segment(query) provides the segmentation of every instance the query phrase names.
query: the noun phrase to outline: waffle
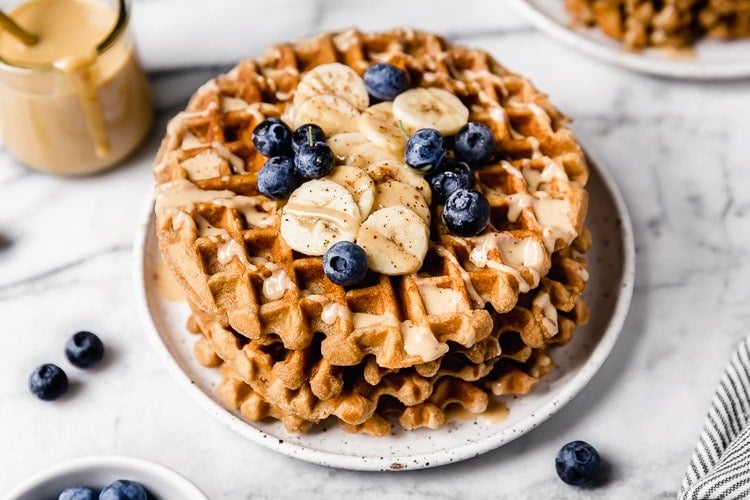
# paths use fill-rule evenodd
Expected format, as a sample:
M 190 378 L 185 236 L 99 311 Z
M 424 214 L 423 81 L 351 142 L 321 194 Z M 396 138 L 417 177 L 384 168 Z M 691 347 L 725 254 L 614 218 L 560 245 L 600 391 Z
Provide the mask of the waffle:
M 565 8 L 577 23 L 584 26 L 597 26 L 603 33 L 622 42 L 627 50 L 636 50 L 651 46 L 677 48 L 690 46 L 703 37 L 718 39 L 732 39 L 750 36 L 750 0 L 669 0 L 663 1 L 641 0 L 566 0 Z
M 185 110 L 171 120 L 155 161 L 157 234 L 161 256 L 185 292 L 192 311 L 189 329 L 202 335 L 195 345 L 195 355 L 204 366 L 221 371 L 220 398 L 248 420 L 280 419 L 290 432 L 303 432 L 325 419 L 336 419 L 346 431 L 385 435 L 396 421 L 405 429 L 441 427 L 449 420 L 452 407 L 480 415 L 498 396 L 528 393 L 554 365 L 548 350 L 571 339 L 575 328 L 588 320 L 588 308 L 581 298 L 588 278 L 588 265 L 583 255 L 592 242 L 585 227 L 587 166 L 583 154 L 564 117 L 528 80 L 505 69 L 483 51 L 453 45 L 435 35 L 406 29 L 373 34 L 350 31 L 324 34 L 312 39 L 274 46 L 256 60 L 246 60 L 199 88 Z M 476 189 L 485 195 L 491 206 L 491 226 L 477 237 L 458 237 L 448 232 L 439 215 L 440 207 L 432 206 L 429 248 L 419 271 L 393 277 L 371 271 L 357 286 L 343 287 L 332 283 L 324 274 L 321 258 L 293 251 L 279 234 L 284 201 L 267 199 L 257 191 L 257 174 L 266 158 L 255 150 L 250 137 L 255 127 L 268 116 L 294 122 L 296 88 L 306 73 L 318 65 L 341 62 L 361 75 L 373 62 L 387 62 L 408 70 L 413 87 L 437 87 L 456 95 L 469 110 L 469 119 L 490 126 L 500 152 L 493 163 L 475 171 Z M 364 169 L 382 187 L 399 174 L 399 155 L 362 143 L 353 151 L 338 153 L 338 161 Z M 424 180 L 412 171 L 404 181 L 427 197 Z M 451 307 L 442 307 L 448 295 Z

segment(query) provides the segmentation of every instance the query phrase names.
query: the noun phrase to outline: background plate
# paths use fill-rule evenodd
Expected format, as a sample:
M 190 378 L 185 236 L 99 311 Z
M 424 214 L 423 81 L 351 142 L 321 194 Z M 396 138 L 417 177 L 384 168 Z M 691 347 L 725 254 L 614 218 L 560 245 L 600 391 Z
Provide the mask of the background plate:
M 687 53 L 670 51 L 663 49 L 650 49 L 635 53 L 624 51 L 619 42 L 604 35 L 598 28 L 576 29 L 570 27 L 570 18 L 564 10 L 564 0 L 508 0 L 510 4 L 538 28 L 549 35 L 583 52 L 630 69 L 651 74 L 676 78 L 699 79 L 728 79 L 750 77 L 750 38 L 731 41 L 704 40 L 697 43 L 694 51 Z
M 558 367 L 545 378 L 532 393 L 518 398 L 503 398 L 510 410 L 508 418 L 496 424 L 479 418 L 474 421 L 453 422 L 438 430 L 421 429 L 414 431 L 396 430 L 392 435 L 380 438 L 345 433 L 334 423 L 324 423 L 305 435 L 288 434 L 279 422 L 245 422 L 238 414 L 223 407 L 214 392 L 219 379 L 218 370 L 203 368 L 193 357 L 192 348 L 198 337 L 187 332 L 185 326 L 190 311 L 186 303 L 169 301 L 162 295 L 156 279 L 160 261 L 155 232 L 152 201 L 148 203 L 134 246 L 134 283 L 136 299 L 146 332 L 160 358 L 179 384 L 203 408 L 224 424 L 253 441 L 290 456 L 323 465 L 356 470 L 400 470 L 433 467 L 473 457 L 498 447 L 522 435 L 542 423 L 576 395 L 592 377 L 607 357 L 620 331 L 629 306 L 634 280 L 634 251 L 631 225 L 624 202 L 611 177 L 602 166 L 589 158 L 591 174 L 588 186 L 590 197 L 587 224 L 592 233 L 594 245 L 588 255 L 591 276 L 585 295 L 592 312 L 589 323 L 578 330 L 570 343 L 551 352 Z

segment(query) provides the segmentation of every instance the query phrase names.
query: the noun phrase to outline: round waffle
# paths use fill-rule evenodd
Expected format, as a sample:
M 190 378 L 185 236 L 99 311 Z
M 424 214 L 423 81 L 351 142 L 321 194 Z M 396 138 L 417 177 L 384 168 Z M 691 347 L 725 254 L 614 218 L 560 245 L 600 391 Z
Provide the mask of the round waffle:
M 277 418 L 291 431 L 303 431 L 328 417 L 338 418 L 346 430 L 384 435 L 395 419 L 406 429 L 443 426 L 451 404 L 476 414 L 484 411 L 496 396 L 527 393 L 554 366 L 548 348 L 570 339 L 576 326 L 588 320 L 588 310 L 581 298 L 588 276 L 584 254 L 591 242 L 584 224 L 587 206 L 586 182 L 588 174 L 584 156 L 563 115 L 524 78 L 507 71 L 483 51 L 453 45 L 432 34 L 402 29 L 370 35 L 352 30 L 272 47 L 256 60 L 247 60 L 199 88 L 184 111 L 172 119 L 155 161 L 157 231 L 161 255 L 187 295 L 193 314 L 189 329 L 203 336 L 194 349 L 201 364 L 222 370 L 221 398 L 248 419 Z M 420 201 L 401 203 L 429 223 L 429 247 L 415 270 L 394 275 L 370 271 L 363 281 L 347 288 L 335 284 L 325 276 L 321 257 L 293 250 L 281 234 L 286 201 L 269 199 L 258 192 L 257 174 L 267 159 L 254 148 L 251 137 L 256 126 L 267 117 L 280 117 L 293 126 L 310 121 L 323 123 L 338 163 L 366 173 L 383 199 L 402 199 L 392 193 L 413 192 Z M 492 162 L 474 171 L 476 189 L 485 195 L 492 209 L 488 228 L 475 237 L 459 237 L 447 230 L 422 174 L 404 166 L 396 121 L 385 103 L 368 107 L 367 95 L 337 95 L 323 84 L 309 85 L 304 76 L 333 63 L 346 65 L 356 80 L 375 62 L 386 62 L 408 71 L 412 88 L 424 88 L 446 100 L 445 91 L 468 109 L 468 119 L 489 126 L 498 146 Z M 375 110 L 383 125 L 377 128 L 393 140 L 380 142 L 360 117 Z M 331 120 L 327 110 L 333 105 L 352 119 Z

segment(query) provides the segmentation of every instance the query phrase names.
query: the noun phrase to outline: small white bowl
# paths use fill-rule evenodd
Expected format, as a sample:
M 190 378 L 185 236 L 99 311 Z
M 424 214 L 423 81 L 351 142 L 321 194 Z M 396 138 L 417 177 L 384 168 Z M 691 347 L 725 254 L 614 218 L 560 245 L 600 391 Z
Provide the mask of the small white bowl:
M 78 458 L 59 464 L 38 473 L 21 483 L 6 496 L 3 500 L 56 500 L 59 494 L 67 487 L 81 485 L 100 489 L 118 479 L 127 479 L 139 482 L 158 500 L 178 499 L 183 500 L 208 500 L 207 496 L 188 480 L 176 472 L 162 465 L 139 458 L 113 455 L 103 455 Z

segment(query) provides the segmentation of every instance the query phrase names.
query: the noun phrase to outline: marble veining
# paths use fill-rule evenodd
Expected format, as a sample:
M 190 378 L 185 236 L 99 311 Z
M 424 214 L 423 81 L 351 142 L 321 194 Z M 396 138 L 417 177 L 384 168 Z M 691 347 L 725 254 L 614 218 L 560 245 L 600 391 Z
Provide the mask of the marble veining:
M 150 72 L 159 114 L 147 142 L 119 168 L 91 178 L 69 179 L 46 176 L 26 170 L 0 149 L 0 312 L 4 342 L 0 364 L 0 493 L 42 468 L 76 456 L 104 453 L 131 454 L 161 462 L 188 476 L 213 499 L 276 498 L 496 498 L 500 499 L 635 498 L 672 498 L 676 494 L 714 390 L 733 345 L 748 333 L 750 304 L 750 174 L 746 135 L 750 127 L 750 81 L 696 82 L 651 78 L 592 60 L 537 33 L 501 1 L 438 0 L 364 2 L 352 0 L 254 2 L 216 0 L 208 10 L 199 0 L 134 0 L 133 22 L 142 57 Z M 401 23 L 442 32 L 451 38 L 485 48 L 507 66 L 530 77 L 569 116 L 580 139 L 611 170 L 630 209 L 637 246 L 636 292 L 621 337 L 605 365 L 578 397 L 540 427 L 506 446 L 471 460 L 436 469 L 398 473 L 360 473 L 329 469 L 289 458 L 248 442 L 217 423 L 176 386 L 147 343 L 135 311 L 130 279 L 132 237 L 152 184 L 150 166 L 169 117 L 180 110 L 198 85 L 244 56 L 253 56 L 269 43 L 336 28 L 380 29 Z M 577 490 L 564 485 L 555 475 L 553 461 L 558 447 L 576 438 L 596 445 L 607 462 L 607 477 L 593 489 Z M 64 360 L 63 345 L 68 336 L 81 328 L 99 332 L 110 350 L 106 363 L 92 372 L 77 371 Z M 26 392 L 26 379 L 33 367 L 44 362 L 56 362 L 65 368 L 72 382 L 71 394 L 54 404 L 37 401 Z

